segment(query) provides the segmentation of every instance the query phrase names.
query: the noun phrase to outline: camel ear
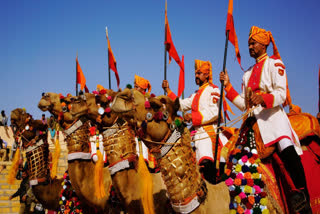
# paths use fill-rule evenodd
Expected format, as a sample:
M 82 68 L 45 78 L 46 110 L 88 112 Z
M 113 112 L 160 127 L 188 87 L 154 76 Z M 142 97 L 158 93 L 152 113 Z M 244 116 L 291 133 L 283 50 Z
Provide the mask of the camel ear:
M 176 98 L 174 102 L 173 108 L 175 112 L 179 111 L 180 107 L 180 105 L 179 98 Z
M 152 109 L 156 110 L 161 108 L 162 106 L 162 104 L 160 100 L 154 97 L 150 97 L 152 98 L 149 98 L 149 101 Z

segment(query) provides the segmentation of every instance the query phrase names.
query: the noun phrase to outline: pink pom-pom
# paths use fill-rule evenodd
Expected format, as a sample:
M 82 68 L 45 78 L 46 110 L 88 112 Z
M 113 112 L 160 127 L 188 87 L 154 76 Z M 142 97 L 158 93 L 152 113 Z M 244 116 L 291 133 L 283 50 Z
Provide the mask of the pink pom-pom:
M 236 178 L 243 179 L 243 174 L 242 173 L 238 173 L 236 177 Z
M 108 107 L 105 109 L 105 113 L 110 113 L 111 111 L 111 109 L 112 108 Z
M 149 101 L 145 101 L 145 108 L 148 108 L 146 109 L 151 108 L 150 102 Z
M 227 178 L 229 179 L 225 180 L 225 184 L 228 186 L 230 186 L 234 183 L 233 182 L 232 178 Z
M 255 190 L 255 194 L 257 194 L 261 193 L 261 188 L 259 186 L 255 185 L 253 187 Z
M 246 155 L 241 158 L 241 159 L 243 163 L 246 163 L 248 161 L 248 157 Z
M 245 214 L 251 214 L 251 211 L 248 209 L 246 209 L 244 213 Z
M 112 97 L 110 96 L 107 97 L 108 101 L 112 101 Z
M 195 130 L 193 132 L 192 130 L 190 134 L 192 135 L 190 136 L 194 136 L 195 135 L 197 131 Z
M 161 120 L 162 120 L 163 117 L 163 113 L 162 112 L 158 112 L 154 115 L 154 119 L 158 121 Z
M 93 94 L 98 95 L 99 93 L 99 92 L 95 90 L 96 91 L 92 91 Z
M 240 198 L 242 199 L 246 198 L 246 194 L 243 192 L 242 191 L 239 195 Z

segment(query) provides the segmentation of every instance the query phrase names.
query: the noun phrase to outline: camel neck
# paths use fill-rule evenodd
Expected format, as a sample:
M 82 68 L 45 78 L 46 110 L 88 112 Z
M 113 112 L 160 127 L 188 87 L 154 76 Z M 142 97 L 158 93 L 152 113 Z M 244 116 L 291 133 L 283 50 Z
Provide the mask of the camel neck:
M 167 188 L 168 194 L 172 204 L 188 204 L 197 194 L 201 189 L 203 183 L 193 152 L 189 142 L 187 140 L 188 138 L 184 135 L 177 142 L 167 154 L 159 160 L 161 173 Z

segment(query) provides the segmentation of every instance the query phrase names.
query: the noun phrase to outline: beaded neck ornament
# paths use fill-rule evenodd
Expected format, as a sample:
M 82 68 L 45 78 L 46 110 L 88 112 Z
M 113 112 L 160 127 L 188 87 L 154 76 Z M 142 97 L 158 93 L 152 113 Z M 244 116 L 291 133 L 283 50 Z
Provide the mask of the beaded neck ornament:
M 222 177 L 229 189 L 230 195 L 230 214 L 252 214 L 268 214 L 269 210 L 267 207 L 267 194 L 264 190 L 265 183 L 261 180 L 262 172 L 261 166 L 259 166 L 261 161 L 258 157 L 255 140 L 254 133 L 252 126 L 254 122 L 252 118 L 248 118 L 241 129 L 239 137 L 236 143 L 235 148 L 231 153 L 228 160 L 224 175 Z

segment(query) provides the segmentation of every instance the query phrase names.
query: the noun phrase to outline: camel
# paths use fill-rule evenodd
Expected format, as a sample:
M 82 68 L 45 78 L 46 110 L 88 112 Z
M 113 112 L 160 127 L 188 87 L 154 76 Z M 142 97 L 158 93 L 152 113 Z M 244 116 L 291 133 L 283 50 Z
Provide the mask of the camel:
M 201 178 L 198 165 L 196 163 L 194 153 L 190 145 L 191 140 L 189 131 L 185 126 L 181 118 L 177 114 L 179 107 L 179 99 L 173 101 L 166 96 L 161 96 L 153 98 L 149 98 L 150 105 L 146 105 L 146 99 L 139 93 L 135 90 L 126 90 L 117 95 L 112 106 L 112 110 L 131 124 L 140 138 L 142 138 L 146 145 L 154 154 L 157 158 L 164 181 L 166 185 L 171 204 L 175 211 L 179 213 L 229 213 L 229 204 L 233 213 L 232 207 L 234 203 L 230 203 L 234 186 L 225 181 L 215 185 L 210 184 Z M 263 200 L 263 209 L 268 208 L 270 213 L 283 213 L 283 211 L 272 194 L 269 191 L 269 185 L 264 188 L 266 195 L 262 196 L 268 198 Z M 238 133 L 229 139 L 236 142 L 238 138 Z M 263 175 L 261 179 L 268 179 L 270 178 Z M 270 173 L 264 166 L 263 171 Z M 275 184 L 268 180 L 267 185 L 271 184 Z M 242 209 L 235 211 L 245 211 Z
M 146 145 L 153 153 L 157 158 L 161 173 L 167 189 L 171 204 L 175 212 L 182 213 L 229 213 L 229 192 L 227 186 L 223 183 L 212 185 L 201 178 L 198 165 L 196 163 L 194 153 L 190 144 L 190 132 L 181 122 L 177 114 L 179 107 L 166 96 L 166 104 L 162 104 L 159 99 L 153 98 L 149 99 L 151 108 L 145 108 L 145 98 L 139 91 L 126 89 L 116 96 L 112 106 L 112 110 L 128 121 L 134 128 L 138 136 L 142 138 Z M 147 113 L 157 119 L 146 117 Z M 180 126 L 175 125 L 177 122 Z M 166 142 L 170 142 L 166 146 Z M 163 116 L 166 115 L 165 120 Z
M 43 125 L 40 120 L 33 120 L 30 115 L 25 112 L 22 109 L 18 108 L 11 111 L 11 120 L 13 124 L 17 126 L 17 132 L 15 137 L 21 137 L 22 143 L 24 148 L 26 152 L 27 161 L 29 172 L 29 178 L 33 193 L 42 205 L 47 209 L 54 210 L 58 211 L 60 206 L 59 203 L 60 193 L 62 189 L 62 184 L 63 179 L 51 179 L 49 173 L 48 156 L 49 152 L 48 145 L 46 139 L 46 134 L 41 134 L 41 131 L 42 132 L 46 133 L 46 126 Z M 37 132 L 40 133 L 38 136 L 36 136 Z
M 95 208 L 97 212 L 107 213 L 112 209 L 109 205 L 109 192 L 111 185 L 111 179 L 109 171 L 106 167 L 103 170 L 103 187 L 106 191 L 106 195 L 102 198 L 98 199 L 95 195 L 94 176 L 94 171 L 95 165 L 91 160 L 89 144 L 89 130 L 90 122 L 86 120 L 81 121 L 80 118 L 84 116 L 88 111 L 86 103 L 80 99 L 74 100 L 70 97 L 65 98 L 55 93 L 45 93 L 39 102 L 38 107 L 44 111 L 48 111 L 54 115 L 55 117 L 60 119 L 60 124 L 65 133 L 68 151 L 68 169 L 71 182 L 74 189 L 82 202 L 87 204 L 91 207 Z M 82 124 L 78 128 L 73 131 L 70 131 L 74 122 L 77 121 Z M 72 106 L 69 112 L 66 106 L 62 106 L 61 100 Z

